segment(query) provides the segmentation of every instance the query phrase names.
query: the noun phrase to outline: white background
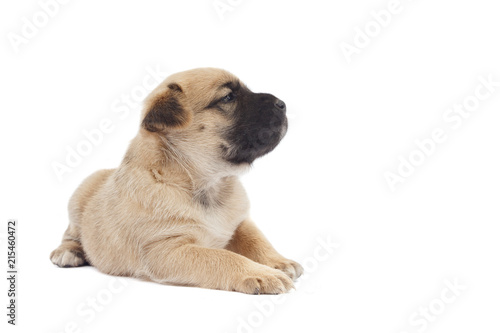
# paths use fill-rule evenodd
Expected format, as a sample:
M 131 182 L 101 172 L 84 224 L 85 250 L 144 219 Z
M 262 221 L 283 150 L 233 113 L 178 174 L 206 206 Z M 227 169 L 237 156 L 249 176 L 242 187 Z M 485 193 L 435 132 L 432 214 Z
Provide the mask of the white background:
M 353 45 L 357 32 L 375 19 L 369 13 L 386 9 L 390 1 L 295 1 L 233 0 L 232 10 L 219 16 L 211 0 L 197 1 L 69 1 L 16 51 L 7 36 L 21 35 L 24 23 L 42 10 L 38 1 L 3 2 L 0 7 L 1 41 L 1 220 L 19 219 L 19 266 L 18 327 L 6 325 L 6 280 L 1 285 L 1 332 L 73 332 L 72 324 L 80 332 L 395 332 L 492 332 L 500 330 L 499 203 L 500 86 L 455 130 L 442 118 L 446 110 L 474 95 L 481 75 L 500 82 L 499 5 L 490 0 L 459 1 L 401 0 L 399 12 L 348 61 L 340 49 L 342 41 Z M 254 91 L 272 93 L 286 101 L 290 118 L 289 134 L 275 151 L 257 162 L 243 179 L 252 203 L 252 216 L 280 253 L 305 264 L 307 273 L 294 291 L 281 298 L 155 284 L 105 275 L 92 268 L 61 269 L 52 265 L 48 255 L 57 246 L 68 222 L 66 208 L 69 196 L 86 176 L 98 169 L 116 167 L 138 129 L 140 106 L 130 109 L 130 114 L 122 119 L 112 110 L 115 102 L 141 85 L 148 68 L 160 68 L 164 75 L 201 66 L 221 67 L 236 74 Z M 442 128 L 448 137 L 392 192 L 383 173 L 397 173 L 399 155 L 407 159 L 417 148 L 415 140 L 429 139 L 434 128 Z M 115 126 L 91 152 L 59 182 L 51 164 L 65 161 L 68 146 L 74 148 L 86 138 L 81 131 L 94 129 L 107 117 Z M 340 242 L 339 248 L 318 260 L 319 239 Z M 456 296 L 447 289 L 447 280 L 467 287 Z M 93 296 L 106 303 L 96 311 L 86 304 Z M 417 311 L 431 307 L 432 320 L 420 316 Z M 6 258 L 6 242 L 2 239 L 2 258 Z M 125 280 L 126 288 L 115 291 Z

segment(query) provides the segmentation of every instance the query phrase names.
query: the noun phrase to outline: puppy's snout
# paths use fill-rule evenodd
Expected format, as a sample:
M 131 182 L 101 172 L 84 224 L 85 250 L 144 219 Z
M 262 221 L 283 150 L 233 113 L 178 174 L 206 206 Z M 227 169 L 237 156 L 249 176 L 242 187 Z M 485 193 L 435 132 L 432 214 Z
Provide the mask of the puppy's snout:
M 279 99 L 276 99 L 275 104 L 275 105 L 278 109 L 284 111 L 282 112 L 286 112 L 286 106 L 285 102 Z

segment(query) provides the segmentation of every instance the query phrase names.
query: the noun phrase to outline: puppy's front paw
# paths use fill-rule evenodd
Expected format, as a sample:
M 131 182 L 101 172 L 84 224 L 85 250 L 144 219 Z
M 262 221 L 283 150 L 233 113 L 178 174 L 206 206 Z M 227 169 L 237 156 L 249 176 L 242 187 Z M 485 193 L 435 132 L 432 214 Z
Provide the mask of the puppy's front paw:
M 286 275 L 282 272 L 265 266 L 259 265 L 258 269 L 252 269 L 239 279 L 235 291 L 238 291 L 249 294 L 279 294 L 288 292 L 290 289 L 294 288 L 293 281 Z
M 264 263 L 265 265 L 283 272 L 294 281 L 303 274 L 303 267 L 298 263 L 292 260 L 281 257 L 271 258 Z

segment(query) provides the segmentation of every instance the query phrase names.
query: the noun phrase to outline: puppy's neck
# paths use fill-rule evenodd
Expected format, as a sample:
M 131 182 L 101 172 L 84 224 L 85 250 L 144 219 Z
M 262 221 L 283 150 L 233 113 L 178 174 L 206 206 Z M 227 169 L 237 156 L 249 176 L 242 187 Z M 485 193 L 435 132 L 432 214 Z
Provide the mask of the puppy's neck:
M 206 163 L 197 163 L 189 156 L 183 152 L 179 148 L 176 144 L 166 138 L 153 133 L 140 131 L 136 138 L 133 139 L 121 165 L 128 165 L 145 169 L 150 172 L 156 181 L 163 183 L 167 185 L 179 188 L 189 193 L 196 201 L 205 206 L 209 206 L 221 204 L 219 198 L 223 197 L 227 192 L 231 190 L 232 182 L 237 175 L 229 173 L 222 168 L 213 167 L 207 167 Z

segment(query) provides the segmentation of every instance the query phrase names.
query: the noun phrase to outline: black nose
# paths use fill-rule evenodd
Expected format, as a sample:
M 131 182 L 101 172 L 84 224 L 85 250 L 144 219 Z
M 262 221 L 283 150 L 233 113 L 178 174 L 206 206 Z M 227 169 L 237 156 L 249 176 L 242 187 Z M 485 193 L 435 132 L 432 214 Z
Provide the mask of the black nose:
M 286 105 L 282 100 L 278 99 L 277 99 L 275 103 L 275 106 L 279 109 L 285 111 L 286 111 Z

